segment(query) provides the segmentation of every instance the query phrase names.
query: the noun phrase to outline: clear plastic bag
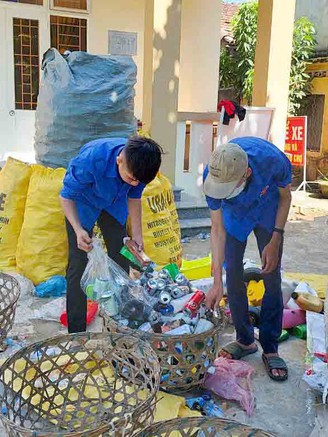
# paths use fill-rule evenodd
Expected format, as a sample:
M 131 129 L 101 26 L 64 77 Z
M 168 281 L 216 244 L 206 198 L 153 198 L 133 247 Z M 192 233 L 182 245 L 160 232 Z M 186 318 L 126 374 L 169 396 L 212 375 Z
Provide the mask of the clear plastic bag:
M 81 280 L 81 287 L 89 299 L 94 300 L 99 302 L 103 309 L 110 316 L 121 316 L 126 319 L 146 320 L 152 309 L 147 300 L 144 289 L 139 285 L 130 279 L 126 272 L 114 261 L 110 258 L 104 250 L 100 240 L 94 237 L 93 242 L 93 248 L 88 254 L 88 263 Z
M 105 294 L 109 291 L 114 292 L 118 299 L 123 286 L 132 287 L 133 283 L 125 271 L 107 255 L 103 248 L 100 240 L 94 237 L 93 242 L 93 249 L 88 254 L 88 263 L 81 279 L 81 287 L 89 299 L 99 301 L 104 298 Z

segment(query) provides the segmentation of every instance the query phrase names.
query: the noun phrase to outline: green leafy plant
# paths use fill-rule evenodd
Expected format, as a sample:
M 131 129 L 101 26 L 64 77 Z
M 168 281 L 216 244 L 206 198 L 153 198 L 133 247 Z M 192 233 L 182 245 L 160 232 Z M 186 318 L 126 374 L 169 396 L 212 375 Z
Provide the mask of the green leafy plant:
M 232 26 L 234 41 L 234 46 L 226 47 L 222 47 L 220 58 L 220 87 L 225 88 L 233 88 L 238 96 L 250 105 L 252 101 L 255 53 L 257 32 L 258 4 L 256 1 L 242 4 L 232 21 Z M 314 52 L 316 43 L 315 36 L 315 29 L 313 24 L 309 19 L 302 17 L 294 23 L 293 47 L 290 78 L 289 99 L 289 113 L 296 116 L 300 110 L 302 101 L 306 95 L 310 92 L 311 87 L 310 85 L 311 81 L 310 76 L 305 72 L 310 59 Z
M 305 17 L 302 17 L 295 22 L 293 36 L 293 47 L 289 88 L 289 113 L 296 116 L 299 112 L 301 107 L 302 101 L 306 95 L 310 93 L 311 89 L 311 79 L 306 70 L 309 61 L 314 52 L 316 44 L 315 35 L 315 29 L 313 23 Z

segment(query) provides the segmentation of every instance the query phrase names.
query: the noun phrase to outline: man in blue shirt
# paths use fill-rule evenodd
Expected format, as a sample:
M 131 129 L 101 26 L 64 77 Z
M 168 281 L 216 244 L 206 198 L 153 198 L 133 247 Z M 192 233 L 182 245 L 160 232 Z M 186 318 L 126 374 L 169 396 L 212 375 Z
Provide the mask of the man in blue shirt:
M 280 272 L 284 230 L 291 203 L 290 185 L 292 176 L 291 165 L 284 153 L 267 141 L 254 137 L 235 138 L 231 143 L 219 146 L 213 153 L 203 176 L 206 199 L 211 211 L 211 244 L 214 284 L 207 296 L 207 305 L 212 308 L 218 305 L 223 296 L 222 267 L 225 261 L 229 305 L 236 330 L 236 341 L 222 348 L 219 355 L 237 360 L 258 350 L 254 340 L 254 330 L 249 320 L 246 288 L 243 279 L 243 261 L 248 235 L 253 231 L 256 237 L 259 251 L 262 261 L 262 274 L 265 286 L 265 293 L 262 304 L 260 319 L 260 341 L 263 351 L 262 358 L 269 376 L 278 381 L 287 380 L 288 370 L 286 364 L 278 354 L 278 341 L 282 328 L 283 305 Z
M 61 195 L 61 202 L 65 214 L 69 248 L 69 256 L 67 274 L 67 303 L 68 329 L 69 333 L 82 332 L 86 330 L 87 299 L 80 286 L 80 280 L 87 264 L 87 254 L 92 248 L 92 233 L 96 221 L 103 235 L 109 256 L 128 272 L 128 264 L 126 260 L 120 253 L 126 231 L 126 221 L 129 213 L 131 221 L 132 238 L 141 250 L 143 246 L 141 216 L 141 198 L 144 187 L 154 179 L 159 170 L 161 163 L 162 148 L 153 140 L 143 137 L 133 137 L 128 140 L 124 138 L 108 138 L 95 140 L 85 145 L 81 150 L 78 156 L 71 161 L 67 170 Z

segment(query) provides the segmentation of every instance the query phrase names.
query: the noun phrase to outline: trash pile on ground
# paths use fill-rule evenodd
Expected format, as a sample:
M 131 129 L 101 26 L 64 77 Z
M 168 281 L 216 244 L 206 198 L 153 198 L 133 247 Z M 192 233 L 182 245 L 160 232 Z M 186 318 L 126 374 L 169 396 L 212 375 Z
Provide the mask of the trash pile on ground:
M 105 313 L 119 324 L 140 331 L 171 335 L 199 334 L 213 329 L 220 321 L 220 315 L 216 312 L 205 307 L 204 302 L 206 296 L 204 292 L 193 287 L 185 275 L 179 273 L 177 265 L 172 264 L 159 271 L 155 270 L 155 264 L 148 259 L 144 260 L 146 266 L 139 280 L 132 281 L 124 271 L 112 260 L 108 258 L 99 241 L 95 241 L 93 250 L 89 253 L 89 262 L 81 281 L 82 288 L 85 292 L 88 298 L 97 301 Z M 129 250 L 125 247 L 124 253 Z
M 148 341 L 151 345 L 161 363 L 161 388 L 166 390 L 177 389 L 189 389 L 198 387 L 204 382 L 207 372 L 217 355 L 218 347 L 218 333 L 223 330 L 224 322 L 222 312 L 205 308 L 205 293 L 199 289 L 194 288 L 185 275 L 181 274 L 176 264 L 170 264 L 161 269 L 157 269 L 154 263 L 143 253 L 135 249 L 133 241 L 126 241 L 120 253 L 131 260 L 142 271 L 134 281 L 112 260 L 108 258 L 99 241 L 95 240 L 92 251 L 88 254 L 89 261 L 81 281 L 81 286 L 88 298 L 98 303 L 104 322 L 104 329 L 110 332 L 119 332 L 133 334 Z
M 307 338 L 306 314 L 309 312 L 323 313 L 324 302 L 317 295 L 316 291 L 304 282 L 299 282 L 291 281 L 283 277 L 282 281 L 283 301 L 284 305 L 282 325 L 283 330 L 279 341 L 287 340 L 290 335 L 303 339 Z M 261 269 L 250 262 L 248 262 L 244 271 L 247 284 L 247 293 L 249 304 L 249 313 L 250 319 L 255 329 L 256 336 L 258 336 L 258 330 L 260 322 L 261 303 L 265 292 L 265 286 L 261 276 Z

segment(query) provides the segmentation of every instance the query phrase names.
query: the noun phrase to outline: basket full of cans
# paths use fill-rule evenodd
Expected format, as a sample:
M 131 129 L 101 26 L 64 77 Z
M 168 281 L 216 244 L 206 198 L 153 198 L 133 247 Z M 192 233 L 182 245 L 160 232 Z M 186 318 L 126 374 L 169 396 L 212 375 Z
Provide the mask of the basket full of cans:
M 172 264 L 163 269 L 158 271 L 154 263 L 148 262 L 142 266 L 141 278 L 133 281 L 108 257 L 107 264 L 109 272 L 101 276 L 93 275 L 92 281 L 82 281 L 82 288 L 88 291 L 88 297 L 98 301 L 106 330 L 111 332 L 134 333 L 149 342 L 159 358 L 161 367 L 161 387 L 167 389 L 190 389 L 202 383 L 206 375 L 207 370 L 211 365 L 217 354 L 218 335 L 223 326 L 223 319 L 222 314 L 205 308 L 205 292 L 195 289 L 186 277 L 180 273 L 177 266 Z M 110 268 L 115 266 L 115 274 Z

